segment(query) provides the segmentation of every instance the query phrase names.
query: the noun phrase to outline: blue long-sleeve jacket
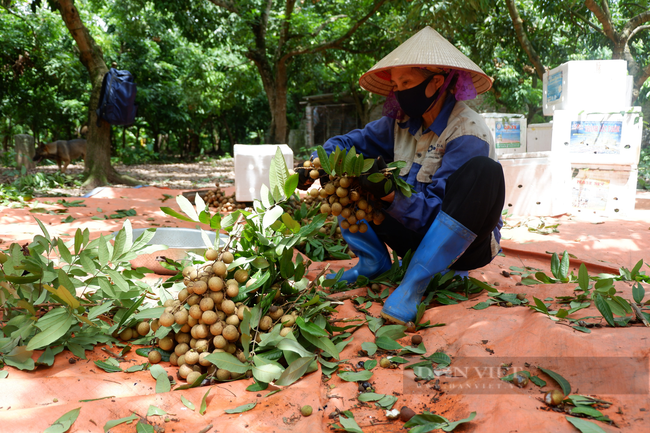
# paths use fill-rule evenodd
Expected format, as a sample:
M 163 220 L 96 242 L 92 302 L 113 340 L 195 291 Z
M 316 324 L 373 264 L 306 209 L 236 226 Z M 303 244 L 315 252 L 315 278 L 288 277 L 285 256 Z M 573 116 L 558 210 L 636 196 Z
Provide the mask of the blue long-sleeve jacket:
M 388 162 L 400 160 L 408 163 L 399 173 L 400 177 L 413 186 L 416 191 L 408 198 L 396 190 L 394 201 L 385 211 L 409 229 L 424 235 L 440 210 L 448 177 L 467 161 L 476 156 L 486 156 L 496 159 L 492 135 L 482 117 L 469 108 L 462 102 L 457 102 L 453 95 L 448 95 L 441 111 L 433 123 L 424 131 L 420 119 L 408 119 L 402 122 L 388 117 L 384 117 L 368 124 L 362 129 L 353 130 L 347 134 L 331 138 L 323 146 L 328 154 L 338 147 L 349 150 L 353 145 L 357 152 L 368 158 L 375 158 L 381 156 Z M 501 222 L 494 232 L 495 240 L 499 243 Z

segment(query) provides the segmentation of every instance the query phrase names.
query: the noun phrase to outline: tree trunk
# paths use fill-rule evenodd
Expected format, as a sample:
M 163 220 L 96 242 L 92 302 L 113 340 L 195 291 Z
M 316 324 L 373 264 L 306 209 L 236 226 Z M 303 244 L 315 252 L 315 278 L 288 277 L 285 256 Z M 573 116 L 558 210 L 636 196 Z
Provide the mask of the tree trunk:
M 234 145 L 235 143 L 233 135 L 228 123 L 227 122 L 224 117 L 222 121 L 229 139 L 230 145 L 230 154 L 233 155 L 234 151 Z M 225 154 L 225 150 L 224 148 L 224 152 Z
M 523 27 L 523 21 L 520 16 L 514 0 L 506 0 L 506 2 L 516 35 L 523 49 L 526 53 L 529 59 L 534 66 L 539 78 L 542 79 L 545 69 L 539 57 L 527 36 L 527 35 Z
M 85 172 L 89 176 L 83 185 L 91 187 L 103 186 L 112 183 L 123 183 L 133 185 L 139 183 L 134 179 L 120 175 L 115 171 L 110 162 L 111 148 L 110 125 L 102 120 L 97 127 L 97 117 L 95 109 L 98 105 L 103 77 L 108 71 L 101 49 L 95 42 L 87 29 L 81 21 L 79 14 L 73 0 L 59 0 L 61 16 L 79 49 L 79 58 L 88 71 L 92 87 L 88 110 L 88 124 L 89 128 L 87 140 L 87 151 L 85 161 Z

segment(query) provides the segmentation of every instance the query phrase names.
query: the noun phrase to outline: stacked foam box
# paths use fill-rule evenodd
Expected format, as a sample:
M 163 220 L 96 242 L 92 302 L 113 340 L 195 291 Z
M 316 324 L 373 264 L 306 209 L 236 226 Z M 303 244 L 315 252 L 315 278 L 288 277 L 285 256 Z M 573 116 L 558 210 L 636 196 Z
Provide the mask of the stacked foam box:
M 527 121 L 525 116 L 521 114 L 497 113 L 481 113 L 487 125 L 492 132 L 497 155 L 511 154 L 513 153 L 520 154 L 526 152 L 526 134 L 527 130 L 526 123 Z
M 270 166 L 279 146 L 288 169 L 293 169 L 293 152 L 290 147 L 284 144 L 278 145 L 250 145 L 234 144 L 234 151 L 235 183 L 235 197 L 238 202 L 249 202 L 260 198 L 260 189 L 263 183 L 269 187 L 269 180 Z

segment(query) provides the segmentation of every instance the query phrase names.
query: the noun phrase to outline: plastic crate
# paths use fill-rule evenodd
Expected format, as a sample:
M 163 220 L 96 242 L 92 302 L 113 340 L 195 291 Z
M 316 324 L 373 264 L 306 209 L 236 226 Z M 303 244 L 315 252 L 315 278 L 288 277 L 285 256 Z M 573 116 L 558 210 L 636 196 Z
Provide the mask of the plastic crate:
M 542 124 L 529 124 L 527 128 L 526 145 L 527 152 L 533 153 L 536 152 L 544 152 L 552 150 L 552 133 L 553 123 L 544 123 Z
M 570 209 L 570 195 L 566 192 L 570 191 L 571 172 L 569 162 L 564 159 L 555 157 L 551 152 L 537 152 L 521 154 L 511 154 L 498 157 L 503 168 L 506 186 L 506 197 L 504 206 L 511 214 L 519 216 L 552 216 L 567 213 Z
M 572 212 L 576 214 L 607 216 L 616 216 L 629 214 L 635 209 L 638 169 L 636 165 L 572 164 L 571 195 Z
M 526 153 L 526 137 L 527 131 L 526 122 L 526 118 L 523 114 L 500 113 L 480 113 L 484 118 L 487 125 L 492 132 L 495 144 L 496 154 L 499 155 L 515 153 L 519 154 Z
M 555 113 L 552 132 L 552 152 L 557 153 L 572 163 L 599 164 L 638 165 L 642 138 L 643 116 L 640 107 L 629 107 L 618 112 L 581 112 L 560 110 Z
M 575 110 L 588 109 L 594 111 L 616 111 L 631 106 L 632 93 L 631 89 L 632 82 L 627 73 L 627 62 L 623 60 L 586 60 L 582 61 L 569 61 L 543 74 L 543 115 L 548 116 L 554 115 L 557 110 Z
M 276 150 L 279 146 L 283 155 L 287 168 L 293 168 L 293 152 L 290 147 L 285 144 L 277 145 L 252 145 L 234 144 L 235 193 L 235 197 L 238 202 L 249 202 L 260 198 L 260 189 L 263 184 L 269 186 L 269 177 L 271 162 L 276 154 Z

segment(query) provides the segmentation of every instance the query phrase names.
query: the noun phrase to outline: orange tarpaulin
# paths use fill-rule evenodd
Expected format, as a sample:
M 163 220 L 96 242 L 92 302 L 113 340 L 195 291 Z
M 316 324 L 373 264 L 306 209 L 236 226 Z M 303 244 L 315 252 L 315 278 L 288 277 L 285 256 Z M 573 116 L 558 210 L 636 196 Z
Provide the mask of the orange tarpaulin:
M 496 305 L 480 310 L 470 308 L 490 296 L 485 291 L 469 300 L 453 305 L 432 305 L 421 320 L 442 325 L 420 330 L 427 357 L 439 350 L 451 356 L 450 370 L 430 381 L 416 380 L 412 369 L 384 369 L 377 364 L 369 381 L 376 393 L 397 396 L 396 409 L 407 406 L 417 412 L 430 411 L 456 422 L 476 412 L 474 419 L 455 428 L 460 432 L 573 432 L 577 430 L 565 419 L 568 414 L 551 409 L 541 401 L 545 391 L 560 388 L 554 380 L 535 367 L 540 366 L 562 375 L 571 385 L 573 394 L 591 395 L 611 403 L 600 409 L 615 425 L 591 420 L 607 432 L 646 432 L 650 410 L 648 362 L 650 334 L 640 323 L 629 327 L 594 327 L 586 334 L 524 306 L 504 307 Z M 81 407 L 79 416 L 69 432 L 103 432 L 106 422 L 134 415 L 169 432 L 308 432 L 331 431 L 330 424 L 339 422 L 338 411 L 350 410 L 363 432 L 397 432 L 404 422 L 386 418 L 385 410 L 358 400 L 358 383 L 344 381 L 335 373 L 330 380 L 318 371 L 307 375 L 289 387 L 267 397 L 272 389 L 256 392 L 245 391 L 252 379 L 187 390 L 155 393 L 156 382 L 149 371 L 107 373 L 93 363 L 111 356 L 100 346 L 86 353 L 88 359 L 78 359 L 66 350 L 56 356 L 53 367 L 39 367 L 30 373 L 5 366 L 8 376 L 0 381 L 0 432 L 42 432 L 64 413 Z M 577 284 L 520 285 L 521 276 L 511 272 L 511 267 L 532 267 L 550 274 L 550 253 L 572 253 L 571 270 L 577 276 L 579 264 L 585 263 L 591 275 L 617 272 L 620 265 L 630 269 L 641 259 L 650 264 L 650 211 L 639 211 L 628 219 L 581 220 L 570 216 L 543 219 L 547 225 L 558 224 L 558 233 L 542 234 L 529 230 L 525 218 L 509 218 L 504 232 L 503 253 L 487 266 L 469 273 L 505 293 L 525 293 L 528 300 L 572 295 Z M 70 207 L 67 214 L 30 213 L 28 209 L 2 209 L 2 249 L 12 242 L 27 243 L 40 231 L 33 217 L 41 219 L 52 236 L 73 236 L 76 228 L 89 228 L 93 238 L 120 229 L 124 219 L 102 219 L 118 210 L 136 209 L 137 215 L 129 217 L 133 227 L 196 226 L 171 218 L 159 210 L 162 205 L 178 209 L 174 199 L 165 200 L 165 194 L 176 195 L 181 191 L 152 188 L 128 189 L 106 188 L 90 198 L 69 198 L 65 201 L 84 200 L 85 207 Z M 367 356 L 361 345 L 376 339 L 366 324 L 352 331 L 351 341 L 341 353 L 341 370 L 359 370 L 358 362 L 380 358 L 384 355 Z M 367 294 L 366 288 L 331 295 L 340 300 L 334 320 L 366 319 L 354 299 Z M 518 368 L 526 369 L 548 383 L 541 388 L 532 383 L 520 389 L 500 379 Z M 120 365 L 124 369 L 147 361 L 132 350 Z M 616 282 L 617 295 L 631 300 L 632 283 Z M 256 402 L 254 409 L 240 414 L 225 414 L 225 410 Z M 136 421 L 111 428 L 111 432 L 136 432 Z M 570 317 L 601 316 L 593 305 Z M 354 265 L 354 260 L 328 262 L 333 270 Z M 315 409 L 310 417 L 302 417 L 299 407 L 309 404 Z M 327 263 L 314 263 L 308 276 L 314 278 Z M 160 364 L 173 378 L 178 368 L 164 362 Z M 210 388 L 204 416 L 199 413 L 201 400 Z M 376 302 L 367 311 L 377 318 L 381 306 Z M 168 413 L 146 416 L 151 405 Z M 398 341 L 404 346 L 410 346 L 411 333 Z M 181 395 L 195 405 L 195 411 L 185 407 Z M 42 209 L 61 209 L 59 204 L 43 204 Z M 62 222 L 68 214 L 75 220 Z M 502 369 L 503 364 L 511 364 L 510 370 Z M 108 351 L 120 353 L 115 346 Z M 549 309 L 558 309 L 554 301 Z M 421 357 L 411 356 L 412 363 Z M 54 202 L 58 199 L 38 199 Z

